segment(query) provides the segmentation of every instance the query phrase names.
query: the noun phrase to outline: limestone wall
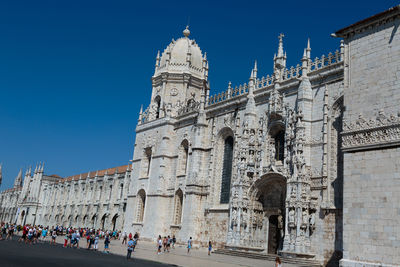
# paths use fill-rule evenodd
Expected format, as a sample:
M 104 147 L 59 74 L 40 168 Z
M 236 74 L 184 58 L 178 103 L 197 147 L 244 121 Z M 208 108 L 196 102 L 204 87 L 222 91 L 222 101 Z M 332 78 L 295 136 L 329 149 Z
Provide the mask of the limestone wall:
M 344 239 L 344 258 L 349 260 L 386 263 L 387 264 L 398 264 L 400 261 L 400 210 L 399 206 L 400 200 L 400 163 L 398 159 L 400 158 L 400 148 L 390 148 L 390 149 L 366 151 L 354 153 L 346 153 L 345 158 L 346 166 L 344 176 L 344 227 L 343 231 Z
M 356 26 L 355 32 L 351 32 L 345 36 L 346 49 L 345 64 L 349 65 L 345 73 L 345 94 L 344 98 L 345 108 L 344 118 L 346 122 L 343 134 L 344 164 L 343 223 L 343 255 L 342 266 L 354 266 L 359 263 L 365 266 L 374 266 L 382 264 L 398 264 L 400 260 L 400 213 L 398 208 L 400 201 L 400 165 L 399 160 L 400 152 L 399 123 L 398 115 L 400 99 L 400 55 L 399 8 L 386 12 L 384 16 L 373 17 Z

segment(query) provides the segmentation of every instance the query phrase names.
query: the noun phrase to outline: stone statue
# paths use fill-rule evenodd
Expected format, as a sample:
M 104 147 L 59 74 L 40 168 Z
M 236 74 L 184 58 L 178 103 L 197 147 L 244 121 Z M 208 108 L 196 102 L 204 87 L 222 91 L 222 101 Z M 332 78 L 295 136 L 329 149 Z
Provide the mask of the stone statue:
M 237 213 L 236 209 L 233 209 L 232 212 L 232 228 L 237 225 Z
M 308 218 L 308 213 L 306 209 L 304 209 L 302 215 L 303 219 L 302 217 L 303 221 L 303 224 L 306 225 L 307 225 L 309 221 Z
M 289 214 L 289 223 L 293 223 L 294 225 L 295 221 L 295 214 L 294 209 L 290 209 Z
M 275 157 L 276 153 L 275 148 L 275 143 L 271 142 L 273 143 L 270 143 L 270 164 L 273 165 L 275 164 Z
M 311 213 L 309 220 L 310 224 L 310 228 L 313 230 L 315 227 L 315 212 Z
M 281 210 L 279 210 L 278 213 L 279 214 L 278 217 L 278 229 L 283 229 L 284 225 L 283 224 L 283 216 L 281 214 Z
M 252 145 L 256 144 L 255 143 L 255 133 L 253 129 L 251 130 L 250 131 L 249 144 Z
M 295 186 L 292 186 L 291 191 L 291 197 L 296 197 L 297 191 Z

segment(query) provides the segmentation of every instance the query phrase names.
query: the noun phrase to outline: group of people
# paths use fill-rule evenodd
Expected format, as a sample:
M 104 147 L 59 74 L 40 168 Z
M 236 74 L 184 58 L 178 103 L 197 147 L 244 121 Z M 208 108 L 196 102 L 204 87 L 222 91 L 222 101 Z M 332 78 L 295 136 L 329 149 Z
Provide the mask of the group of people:
M 162 238 L 160 234 L 157 239 L 157 254 L 162 254 L 162 248 L 164 252 L 170 252 L 170 247 L 175 248 L 176 240 L 175 236 L 174 234 L 171 238 L 169 235 Z M 187 254 L 189 254 L 192 247 L 193 241 L 192 237 L 190 237 L 187 242 Z M 208 243 L 208 253 L 209 257 L 211 255 L 212 247 L 212 243 L 210 240 Z
M 104 240 L 104 252 L 108 253 L 111 251 L 109 247 L 112 239 L 122 239 L 122 245 L 127 245 L 127 259 L 131 259 L 133 253 L 137 245 L 139 238 L 139 234 L 137 233 L 133 234 L 124 232 L 123 234 L 119 231 L 104 231 L 100 229 L 80 228 L 57 226 L 51 228 L 40 225 L 32 225 L 28 224 L 23 226 L 2 222 L 0 225 L 0 240 L 11 240 L 15 233 L 19 234 L 22 230 L 22 234 L 18 240 L 18 242 L 23 242 L 29 244 L 35 244 L 40 241 L 45 242 L 48 236 L 50 237 L 50 244 L 55 245 L 57 236 L 64 235 L 64 239 L 63 248 L 79 248 L 80 239 L 86 239 L 86 249 L 97 251 L 100 240 Z M 165 252 L 169 253 L 171 248 L 175 249 L 176 239 L 175 235 L 162 237 L 160 234 L 157 240 L 157 255 Z M 194 240 L 190 237 L 187 242 L 187 253 L 189 254 Z M 212 242 L 209 240 L 208 249 L 208 255 L 210 255 L 212 248 Z

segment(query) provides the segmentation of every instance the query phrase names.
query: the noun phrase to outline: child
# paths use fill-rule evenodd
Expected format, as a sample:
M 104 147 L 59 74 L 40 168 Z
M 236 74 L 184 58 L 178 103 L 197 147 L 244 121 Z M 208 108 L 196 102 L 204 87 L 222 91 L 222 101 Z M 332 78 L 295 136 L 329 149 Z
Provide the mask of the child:
M 190 237 L 189 241 L 188 239 L 188 243 L 187 250 L 188 248 L 187 253 L 189 254 L 192 244 L 192 237 Z
M 109 251 L 110 237 L 108 233 L 105 238 L 104 245 L 105 243 L 104 251 L 105 253 L 109 253 Z
M 161 254 L 162 243 L 162 239 L 160 235 L 158 238 L 157 244 L 158 248 L 157 254 L 158 252 L 158 255 Z
M 70 234 L 66 233 L 64 239 L 64 243 L 63 247 L 66 248 L 68 244 L 68 235 Z
M 98 246 L 99 236 L 97 233 L 94 239 L 94 248 L 97 252 Z
M 211 241 L 209 241 L 208 250 L 208 255 L 209 257 L 212 249 L 212 245 Z

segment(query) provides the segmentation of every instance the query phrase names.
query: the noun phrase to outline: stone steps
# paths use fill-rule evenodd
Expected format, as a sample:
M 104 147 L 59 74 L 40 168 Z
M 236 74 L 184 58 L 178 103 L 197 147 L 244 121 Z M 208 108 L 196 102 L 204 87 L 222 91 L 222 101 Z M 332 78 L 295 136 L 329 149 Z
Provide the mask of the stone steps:
M 219 254 L 233 256 L 243 257 L 255 259 L 265 260 L 274 262 L 276 258 L 278 255 L 271 254 L 267 254 L 237 250 L 225 249 L 217 249 L 212 253 Z M 290 258 L 286 257 L 284 258 L 280 256 L 282 262 L 284 263 L 295 264 L 299 266 L 310 267 L 318 267 L 322 266 L 318 261 L 314 260 L 298 258 Z

